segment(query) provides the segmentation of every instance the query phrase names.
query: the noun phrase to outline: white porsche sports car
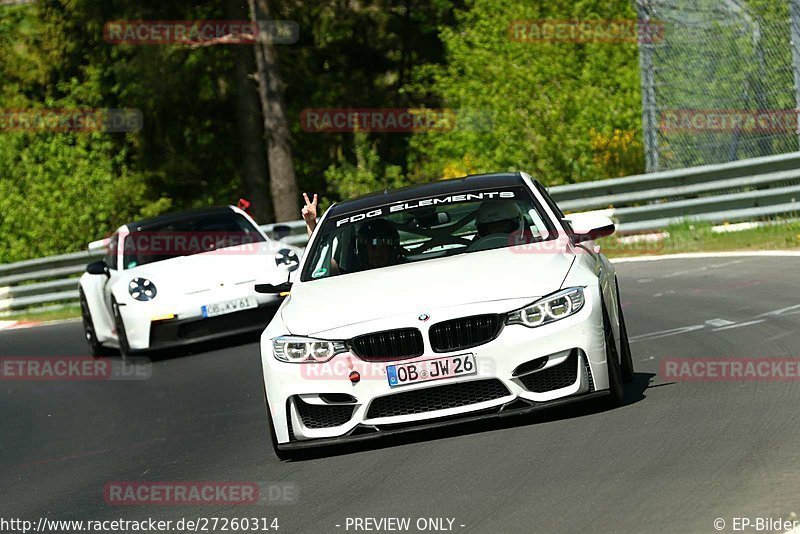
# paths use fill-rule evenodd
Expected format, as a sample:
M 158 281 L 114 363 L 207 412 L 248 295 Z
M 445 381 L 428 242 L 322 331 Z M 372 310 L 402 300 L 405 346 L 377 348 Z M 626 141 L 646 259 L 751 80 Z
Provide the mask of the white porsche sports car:
M 286 282 L 260 286 L 259 291 L 291 292 L 260 338 L 264 385 L 273 443 L 279 458 L 289 457 L 296 449 L 360 439 L 494 415 L 521 412 L 573 400 L 600 396 L 617 405 L 623 398 L 623 383 L 633 379 L 633 367 L 614 268 L 592 241 L 615 231 L 611 219 L 592 214 L 565 216 L 540 184 L 523 172 L 472 176 L 372 194 L 331 206 L 318 223 L 299 267 Z
M 237 208 L 229 206 L 166 215 L 121 226 L 110 238 L 92 244 L 89 249 L 104 245 L 107 250 L 105 259 L 89 264 L 79 283 L 79 293 L 85 336 L 93 355 L 104 355 L 109 347 L 116 347 L 124 358 L 132 351 L 191 343 L 243 332 L 263 330 L 282 300 L 281 295 L 258 294 L 253 285 L 277 272 L 285 273 L 297 268 L 301 249 L 269 239 L 248 214 Z

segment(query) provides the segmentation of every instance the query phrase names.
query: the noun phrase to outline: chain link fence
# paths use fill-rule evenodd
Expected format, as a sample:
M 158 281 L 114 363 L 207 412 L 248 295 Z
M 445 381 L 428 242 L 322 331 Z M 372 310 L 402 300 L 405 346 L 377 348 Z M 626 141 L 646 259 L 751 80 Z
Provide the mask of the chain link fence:
M 648 172 L 731 161 L 799 150 L 797 111 L 799 105 L 800 52 L 800 0 L 635 0 L 640 25 L 661 28 L 648 39 L 639 39 L 643 110 L 643 132 Z

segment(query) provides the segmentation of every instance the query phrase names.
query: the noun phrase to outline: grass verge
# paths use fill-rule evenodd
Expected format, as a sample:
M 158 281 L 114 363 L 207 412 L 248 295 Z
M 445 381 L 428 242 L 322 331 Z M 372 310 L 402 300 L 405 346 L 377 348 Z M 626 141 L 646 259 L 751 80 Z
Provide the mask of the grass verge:
M 78 318 L 81 316 L 80 306 L 76 304 L 67 306 L 62 308 L 55 309 L 35 310 L 24 310 L 5 315 L 0 316 L 0 320 L 44 322 L 51 321 Z
M 694 222 L 686 222 L 670 226 L 666 231 L 668 235 L 661 240 L 630 243 L 623 241 L 616 235 L 599 240 L 602 252 L 611 257 L 670 254 L 692 252 L 710 252 L 760 250 L 783 250 L 800 248 L 800 220 L 773 223 L 749 229 L 730 232 L 714 232 L 710 223 Z

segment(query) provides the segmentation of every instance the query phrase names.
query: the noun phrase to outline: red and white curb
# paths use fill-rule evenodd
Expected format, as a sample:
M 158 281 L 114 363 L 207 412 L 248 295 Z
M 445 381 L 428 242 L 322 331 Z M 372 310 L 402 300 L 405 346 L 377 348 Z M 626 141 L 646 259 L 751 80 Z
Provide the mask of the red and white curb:
M 29 328 L 41 324 L 37 322 L 23 321 L 0 321 L 0 331 L 24 328 Z
M 79 322 L 81 318 L 72 318 L 70 319 L 63 319 L 47 321 L 24 321 L 0 320 L 0 331 L 30 328 L 34 327 L 47 326 L 65 323 L 75 322 Z

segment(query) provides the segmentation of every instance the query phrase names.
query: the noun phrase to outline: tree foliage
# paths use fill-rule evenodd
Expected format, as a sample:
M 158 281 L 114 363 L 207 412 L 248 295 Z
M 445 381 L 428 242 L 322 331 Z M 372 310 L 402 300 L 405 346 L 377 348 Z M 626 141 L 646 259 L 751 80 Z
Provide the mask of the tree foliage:
M 514 20 L 635 18 L 630 2 L 495 0 L 365 0 L 361 2 L 276 0 L 274 18 L 295 21 L 301 31 L 297 44 L 277 46 L 288 114 L 295 170 L 301 190 L 319 193 L 330 202 L 378 189 L 484 171 L 528 170 L 549 185 L 641 172 L 640 105 L 636 43 L 515 42 L 509 38 L 509 26 Z M 39 0 L 32 6 L 0 6 L 0 109 L 53 108 L 132 108 L 142 111 L 143 129 L 129 133 L 94 133 L 0 132 L 0 262 L 81 249 L 131 218 L 202 205 L 232 203 L 243 194 L 242 160 L 243 130 L 237 127 L 235 55 L 231 46 L 198 47 L 114 45 L 103 40 L 103 24 L 115 20 L 227 19 L 224 2 L 190 2 L 183 0 Z M 438 132 L 374 133 L 317 133 L 305 131 L 299 119 L 304 109 L 345 108 L 447 108 L 459 117 L 454 130 Z
M 632 145 L 640 143 L 641 103 L 636 42 L 532 42 L 511 40 L 509 30 L 514 21 L 635 19 L 636 15 L 629 2 L 609 2 L 600 0 L 533 2 L 525 0 L 471 0 L 466 8 L 458 11 L 455 26 L 440 29 L 447 55 L 443 64 L 419 67 L 416 88 L 421 91 L 429 90 L 440 97 L 446 108 L 479 110 L 492 116 L 491 126 L 483 129 L 459 128 L 452 132 L 416 136 L 412 141 L 410 155 L 414 160 L 416 174 L 433 177 L 456 172 L 527 170 L 547 185 L 591 180 L 643 171 L 641 161 L 634 159 L 620 167 L 618 161 L 607 166 L 595 147 L 607 145 L 617 131 L 625 132 Z

